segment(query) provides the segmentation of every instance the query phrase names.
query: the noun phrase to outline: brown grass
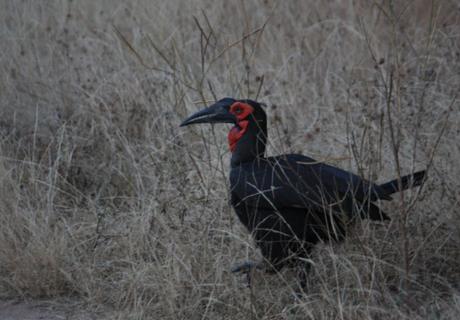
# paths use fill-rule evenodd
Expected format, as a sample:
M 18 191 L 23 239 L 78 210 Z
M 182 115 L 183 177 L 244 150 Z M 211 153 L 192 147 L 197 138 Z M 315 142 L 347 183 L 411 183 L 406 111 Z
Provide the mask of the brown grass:
M 89 307 L 111 307 L 121 319 L 409 319 L 436 318 L 455 319 L 460 312 L 460 215 L 459 208 L 460 108 L 457 95 L 460 90 L 460 10 L 455 0 L 434 1 L 207 1 L 31 1 L 3 1 L 0 5 L 0 180 L 0 297 L 7 298 L 78 296 Z M 307 297 L 297 300 L 292 297 L 296 287 L 295 275 L 289 269 L 276 276 L 257 275 L 253 290 L 244 287 L 244 280 L 229 273 L 230 266 L 241 259 L 258 256 L 257 250 L 229 206 L 227 192 L 228 155 L 225 128 L 200 126 L 184 130 L 177 127 L 181 119 L 207 102 L 226 96 L 257 98 L 268 104 L 270 145 L 268 153 L 301 152 L 380 181 L 428 167 L 429 179 L 422 189 L 409 191 L 384 206 L 393 219 L 390 224 L 357 223 L 344 245 L 320 245 L 315 252 Z

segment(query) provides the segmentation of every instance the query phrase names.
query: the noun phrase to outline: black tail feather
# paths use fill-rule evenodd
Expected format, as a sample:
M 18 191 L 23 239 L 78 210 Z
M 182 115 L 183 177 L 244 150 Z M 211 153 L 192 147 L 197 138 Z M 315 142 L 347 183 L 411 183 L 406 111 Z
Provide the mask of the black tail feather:
M 367 214 L 369 219 L 375 221 L 384 221 L 391 220 L 388 215 L 384 212 L 376 205 L 372 203 L 370 203 L 370 205 L 369 210 Z
M 375 221 L 386 221 L 391 220 L 389 216 L 376 205 L 371 202 L 366 203 L 368 204 L 363 205 L 362 209 L 360 211 L 360 215 L 362 219 L 369 219 Z
M 400 181 L 401 181 L 399 186 L 399 179 L 395 179 L 386 183 L 380 185 L 379 188 L 383 190 L 385 195 L 389 195 L 399 191 L 402 191 L 414 187 L 421 185 L 425 179 L 425 175 L 426 171 L 422 170 L 412 174 L 401 177 Z

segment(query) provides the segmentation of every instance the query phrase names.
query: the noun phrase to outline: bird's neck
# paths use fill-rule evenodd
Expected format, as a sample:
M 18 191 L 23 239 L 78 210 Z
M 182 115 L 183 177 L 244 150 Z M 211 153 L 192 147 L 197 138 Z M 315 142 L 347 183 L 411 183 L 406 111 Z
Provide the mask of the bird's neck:
M 266 125 L 265 123 L 260 123 L 250 122 L 246 127 L 243 133 L 241 134 L 240 128 L 234 127 L 229 134 L 229 142 L 232 153 L 231 162 L 231 166 L 234 167 L 247 162 L 253 161 L 259 158 L 264 158 L 266 145 L 267 134 Z M 236 135 L 237 137 L 235 142 Z

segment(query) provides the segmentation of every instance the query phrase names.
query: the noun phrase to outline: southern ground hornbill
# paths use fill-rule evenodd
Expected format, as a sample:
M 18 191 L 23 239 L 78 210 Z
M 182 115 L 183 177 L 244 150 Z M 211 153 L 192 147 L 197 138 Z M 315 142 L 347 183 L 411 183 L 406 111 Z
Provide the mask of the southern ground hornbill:
M 419 185 L 423 182 L 425 170 L 378 185 L 346 171 L 298 154 L 288 154 L 272 157 L 264 157 L 267 137 L 267 121 L 266 114 L 260 103 L 250 100 L 238 100 L 230 98 L 225 98 L 192 115 L 182 122 L 181 126 L 202 123 L 230 123 L 234 125 L 228 135 L 229 146 L 232 153 L 231 160 L 230 183 L 231 203 L 240 220 L 252 234 L 265 259 L 264 263 L 246 262 L 233 270 L 249 273 L 252 268 L 261 268 L 265 266 L 266 271 L 273 272 L 280 270 L 283 266 L 297 264 L 308 259 L 313 246 L 320 241 L 340 241 L 344 239 L 346 231 L 346 224 L 356 217 L 367 218 L 380 221 L 390 218 L 373 203 L 378 200 L 391 200 L 391 194 Z M 307 262 L 301 272 L 301 285 L 305 286 L 305 275 L 309 265 Z

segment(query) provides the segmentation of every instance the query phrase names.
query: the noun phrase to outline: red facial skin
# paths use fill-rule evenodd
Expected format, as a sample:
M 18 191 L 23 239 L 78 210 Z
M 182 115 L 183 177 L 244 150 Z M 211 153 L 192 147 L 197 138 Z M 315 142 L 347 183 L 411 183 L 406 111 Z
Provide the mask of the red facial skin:
M 235 102 L 230 108 L 229 112 L 235 115 L 237 119 L 237 125 L 233 127 L 230 131 L 228 135 L 228 140 L 231 152 L 233 152 L 236 147 L 236 145 L 239 140 L 244 134 L 247 130 L 249 124 L 249 120 L 246 120 L 247 118 L 254 110 L 250 105 L 240 102 Z

